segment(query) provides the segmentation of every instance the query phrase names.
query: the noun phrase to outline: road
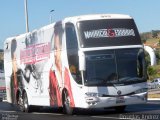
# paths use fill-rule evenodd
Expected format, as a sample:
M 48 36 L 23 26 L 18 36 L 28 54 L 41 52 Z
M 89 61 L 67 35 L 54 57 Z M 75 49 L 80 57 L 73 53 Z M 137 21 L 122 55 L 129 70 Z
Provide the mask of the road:
M 111 109 L 105 109 L 87 110 L 82 110 L 76 111 L 78 112 L 73 115 L 66 115 L 59 111 L 55 109 L 47 108 L 42 109 L 38 112 L 26 113 L 20 112 L 16 107 L 11 105 L 6 102 L 1 102 L 0 105 L 0 120 L 58 120 L 91 120 L 89 119 L 96 120 L 117 120 L 121 119 L 130 120 L 140 120 L 144 119 L 149 120 L 160 120 L 160 101 L 148 101 L 147 104 L 131 105 L 127 107 L 125 112 L 122 113 L 118 113 Z
M 160 88 L 155 88 L 157 89 L 149 89 L 148 93 L 151 94 L 160 94 Z

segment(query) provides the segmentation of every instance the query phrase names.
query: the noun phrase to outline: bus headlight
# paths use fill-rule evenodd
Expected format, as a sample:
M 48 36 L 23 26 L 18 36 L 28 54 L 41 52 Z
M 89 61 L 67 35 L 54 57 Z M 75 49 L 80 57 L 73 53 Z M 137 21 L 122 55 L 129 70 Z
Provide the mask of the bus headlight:
M 143 88 L 138 90 L 137 90 L 133 93 L 137 94 L 144 93 L 146 94 L 143 94 L 143 96 L 136 95 L 137 97 L 144 101 L 147 101 L 147 88 Z
M 97 103 L 98 101 L 99 103 L 99 97 L 102 97 L 102 94 L 90 92 L 84 94 L 87 96 L 85 97 L 86 101 L 89 105 L 96 105 Z
M 137 90 L 133 93 L 137 94 L 147 92 L 147 88 L 144 88 L 142 89 Z

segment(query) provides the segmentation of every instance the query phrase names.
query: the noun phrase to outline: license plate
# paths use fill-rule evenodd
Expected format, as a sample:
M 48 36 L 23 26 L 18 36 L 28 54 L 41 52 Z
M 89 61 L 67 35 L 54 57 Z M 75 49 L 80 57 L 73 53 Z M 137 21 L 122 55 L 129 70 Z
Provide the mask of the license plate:
M 125 103 L 125 100 L 123 96 L 118 97 L 116 98 L 116 102 L 117 104 L 121 103 Z

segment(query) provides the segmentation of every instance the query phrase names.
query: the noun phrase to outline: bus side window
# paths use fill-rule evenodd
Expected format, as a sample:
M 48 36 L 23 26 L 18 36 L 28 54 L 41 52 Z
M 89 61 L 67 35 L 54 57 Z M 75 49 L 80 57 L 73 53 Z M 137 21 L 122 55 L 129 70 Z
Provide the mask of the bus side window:
M 67 45 L 67 49 L 76 49 L 74 50 L 78 49 L 78 44 L 75 30 L 73 25 L 67 25 L 66 28 L 66 39 Z M 76 50 L 75 52 L 77 52 Z
M 77 83 L 79 84 L 83 83 L 82 82 L 80 75 L 79 68 L 78 53 L 78 43 L 75 29 L 73 24 L 69 23 L 67 23 L 66 26 L 66 42 L 67 50 L 68 62 L 70 69 L 70 73 L 71 71 L 72 76 Z

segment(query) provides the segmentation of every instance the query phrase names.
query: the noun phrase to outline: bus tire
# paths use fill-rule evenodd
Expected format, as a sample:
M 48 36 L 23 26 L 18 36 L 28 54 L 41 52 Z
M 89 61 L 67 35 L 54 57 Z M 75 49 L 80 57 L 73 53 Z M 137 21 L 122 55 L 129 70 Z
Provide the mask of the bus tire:
M 23 99 L 21 93 L 18 93 L 17 99 L 17 103 L 18 107 L 20 110 L 20 111 L 24 112 L 23 101 Z
M 115 107 L 116 112 L 124 112 L 126 107 L 127 106 L 119 106 Z
M 67 91 L 64 91 L 63 98 L 63 111 L 65 114 L 72 115 L 73 113 L 73 109 L 70 105 L 70 99 L 69 95 Z
M 23 96 L 23 112 L 27 112 L 25 113 L 31 112 L 31 107 L 28 103 L 28 98 L 26 92 L 25 92 Z

